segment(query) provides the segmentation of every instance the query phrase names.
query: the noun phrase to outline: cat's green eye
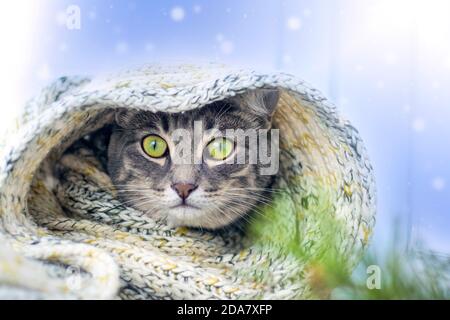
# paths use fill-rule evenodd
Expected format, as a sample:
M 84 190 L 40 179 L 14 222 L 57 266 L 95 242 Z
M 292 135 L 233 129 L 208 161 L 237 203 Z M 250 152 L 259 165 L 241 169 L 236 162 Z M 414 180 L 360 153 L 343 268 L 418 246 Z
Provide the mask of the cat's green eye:
M 222 137 L 223 138 L 217 138 L 211 141 L 207 146 L 207 153 L 209 157 L 215 160 L 223 160 L 230 156 L 234 149 L 234 145 L 233 141 L 230 140 Z
M 165 140 L 159 136 L 155 135 L 150 135 L 146 137 L 145 137 L 142 142 L 142 147 L 145 153 L 151 157 L 154 158 L 159 158 L 163 157 L 166 153 L 168 149 L 168 148 L 167 144 Z

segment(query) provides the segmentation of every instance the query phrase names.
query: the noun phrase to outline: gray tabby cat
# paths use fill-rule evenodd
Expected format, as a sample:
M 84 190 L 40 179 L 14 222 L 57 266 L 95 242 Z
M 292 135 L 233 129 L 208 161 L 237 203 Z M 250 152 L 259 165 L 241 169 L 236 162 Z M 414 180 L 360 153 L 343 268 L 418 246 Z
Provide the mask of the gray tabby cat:
M 252 91 L 231 99 L 211 104 L 196 110 L 173 114 L 120 109 L 116 112 L 115 121 L 108 148 L 108 171 L 121 199 L 128 205 L 146 213 L 156 219 L 162 219 L 172 226 L 186 226 L 213 229 L 224 227 L 238 221 L 247 220 L 247 214 L 259 204 L 267 201 L 268 190 L 273 182 L 273 176 L 261 175 L 259 171 L 260 163 L 238 163 L 228 160 L 236 157 L 241 150 L 227 137 L 215 135 L 202 140 L 199 147 L 202 160 L 198 163 L 176 163 L 173 159 L 177 142 L 171 139 L 171 133 L 178 129 L 183 129 L 193 133 L 195 121 L 201 121 L 204 130 L 214 129 L 223 132 L 227 129 L 271 129 L 271 119 L 278 101 L 279 93 L 275 90 L 264 89 Z M 199 150 L 192 150 L 193 154 Z

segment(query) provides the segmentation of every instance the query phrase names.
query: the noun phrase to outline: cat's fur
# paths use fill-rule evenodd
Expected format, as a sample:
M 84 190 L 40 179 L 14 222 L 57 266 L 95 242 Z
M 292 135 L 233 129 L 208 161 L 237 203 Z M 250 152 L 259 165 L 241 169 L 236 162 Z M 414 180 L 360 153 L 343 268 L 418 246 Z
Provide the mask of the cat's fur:
M 255 90 L 231 99 L 213 103 L 202 108 L 182 113 L 170 114 L 121 109 L 117 111 L 108 149 L 108 171 L 118 191 L 120 197 L 126 204 L 144 212 L 157 219 L 165 219 L 171 226 L 187 226 L 214 229 L 220 228 L 242 219 L 247 220 L 247 214 L 258 204 L 267 200 L 267 190 L 273 181 L 273 176 L 259 175 L 259 164 L 235 164 L 223 163 L 216 165 L 204 161 L 198 164 L 174 164 L 170 155 L 172 142 L 168 141 L 169 145 L 169 155 L 160 159 L 152 159 L 143 152 L 141 142 L 148 134 L 156 134 L 166 139 L 174 129 L 183 128 L 192 132 L 194 121 L 201 120 L 205 130 L 213 128 L 221 130 L 230 129 L 262 129 L 271 127 L 271 118 L 278 100 L 278 92 L 274 90 Z M 173 190 L 173 185 L 178 182 L 189 183 L 195 186 L 195 190 L 184 200 Z

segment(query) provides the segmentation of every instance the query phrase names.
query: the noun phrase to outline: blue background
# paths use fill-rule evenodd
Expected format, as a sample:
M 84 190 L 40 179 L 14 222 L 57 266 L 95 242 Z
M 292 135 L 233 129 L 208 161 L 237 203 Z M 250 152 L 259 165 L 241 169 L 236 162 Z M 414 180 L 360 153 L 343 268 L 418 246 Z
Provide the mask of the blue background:
M 41 0 L 35 12 L 36 25 L 32 39 L 28 74 L 25 81 L 26 97 L 31 97 L 41 87 L 57 76 L 78 74 L 89 75 L 149 62 L 197 62 L 216 61 L 267 71 L 283 70 L 304 79 L 323 92 L 359 130 L 365 142 L 375 169 L 378 186 L 378 220 L 374 239 L 375 243 L 382 244 L 389 240 L 394 230 L 402 233 L 410 245 L 419 240 L 426 242 L 434 251 L 450 254 L 450 147 L 449 101 L 450 89 L 450 23 L 447 17 L 450 12 L 449 1 L 394 0 L 364 1 L 242 1 L 129 1 L 95 0 L 49 1 Z M 64 14 L 68 5 L 78 5 L 81 15 L 81 29 L 68 30 Z

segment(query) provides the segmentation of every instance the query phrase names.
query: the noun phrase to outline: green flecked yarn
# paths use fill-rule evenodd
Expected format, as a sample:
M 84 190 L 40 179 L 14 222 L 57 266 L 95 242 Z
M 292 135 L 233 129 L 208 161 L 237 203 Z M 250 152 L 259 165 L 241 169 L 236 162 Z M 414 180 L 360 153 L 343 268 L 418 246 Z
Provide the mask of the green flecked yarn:
M 332 217 L 335 209 L 329 191 L 324 188 L 317 195 L 300 197 L 297 204 L 286 190 L 280 191 L 274 198 L 271 204 L 258 209 L 259 213 L 254 218 L 247 231 L 248 241 L 263 252 L 270 252 L 274 259 L 280 259 L 280 257 L 290 257 L 298 267 L 298 273 L 293 276 L 293 281 L 300 283 L 306 278 L 314 276 L 317 269 L 331 271 L 335 277 L 341 273 L 348 274 L 360 256 L 351 258 L 346 255 L 342 256 L 339 252 L 339 236 L 345 232 L 345 225 Z M 308 286 L 304 288 L 303 297 L 318 298 L 325 298 L 329 296 L 322 294 L 317 295 L 315 285 L 309 281 Z M 260 280 L 271 276 L 267 268 L 265 273 L 258 275 Z M 322 285 L 329 285 L 327 277 L 323 276 Z M 256 269 L 249 272 L 256 272 Z
M 375 184 L 371 166 L 358 133 L 318 91 L 293 76 L 281 73 L 264 74 L 246 70 L 237 70 L 218 65 L 180 65 L 176 66 L 148 66 L 98 78 L 66 77 L 58 79 L 27 105 L 17 122 L 17 128 L 4 137 L 0 158 L 0 298 L 155 299 L 278 299 L 325 298 L 328 292 L 322 288 L 322 281 L 330 265 L 348 273 L 357 262 L 367 245 L 375 220 Z M 82 137 L 113 121 L 114 109 L 124 108 L 175 113 L 199 108 L 212 102 L 260 88 L 279 88 L 281 95 L 274 117 L 274 127 L 280 130 L 280 167 L 272 194 L 271 203 L 255 211 L 244 233 L 231 228 L 213 232 L 180 228 L 173 229 L 118 201 L 115 189 L 94 150 L 70 147 Z M 54 176 L 55 167 L 63 174 Z

